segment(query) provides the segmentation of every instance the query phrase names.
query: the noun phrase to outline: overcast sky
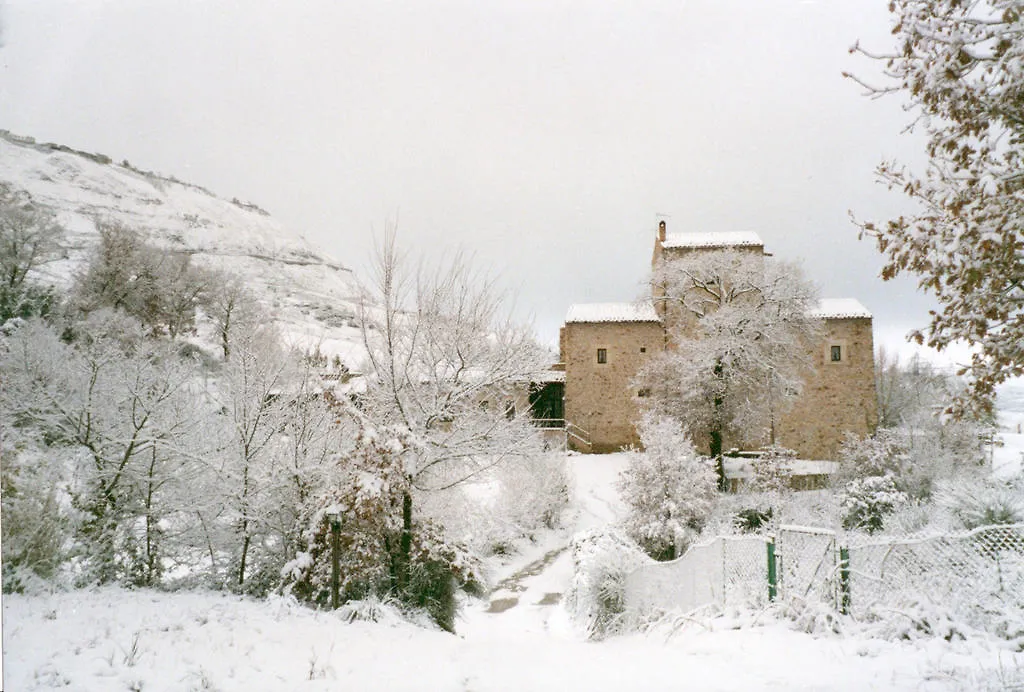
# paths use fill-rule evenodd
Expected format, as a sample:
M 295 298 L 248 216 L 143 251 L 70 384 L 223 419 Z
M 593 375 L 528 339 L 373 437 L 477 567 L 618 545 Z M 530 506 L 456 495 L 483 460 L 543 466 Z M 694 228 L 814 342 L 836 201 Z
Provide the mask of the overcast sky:
M 848 214 L 879 220 L 906 208 L 902 198 L 874 182 L 873 167 L 885 157 L 921 164 L 921 142 L 900 133 L 909 119 L 896 100 L 871 100 L 841 74 L 845 69 L 870 78 L 878 68 L 847 50 L 855 40 L 882 51 L 890 46 L 887 0 L 706 0 L 667 2 L 377 2 L 225 0 L 0 0 L 0 129 L 101 153 L 208 187 L 221 197 L 251 199 L 357 272 L 367 262 L 374 234 L 398 216 L 400 243 L 417 255 L 465 249 L 517 291 L 520 314 L 531 315 L 542 338 L 553 345 L 566 310 L 572 302 L 631 300 L 641 294 L 659 214 L 674 232 L 756 230 L 776 256 L 801 260 L 826 297 L 856 297 L 875 314 L 876 340 L 898 347 L 909 328 L 926 325 L 929 302 L 910 281 L 883 283 L 877 276 L 882 261 L 871 243 L 860 241 Z

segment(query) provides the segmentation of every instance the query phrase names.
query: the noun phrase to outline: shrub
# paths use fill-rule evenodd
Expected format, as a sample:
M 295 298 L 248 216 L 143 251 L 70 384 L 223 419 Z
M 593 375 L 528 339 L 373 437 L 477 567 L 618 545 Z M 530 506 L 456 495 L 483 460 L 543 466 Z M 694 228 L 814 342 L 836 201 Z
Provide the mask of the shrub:
M 625 580 L 629 574 L 641 566 L 649 563 L 649 559 L 625 536 L 612 529 L 599 529 L 575 535 L 570 544 L 570 548 L 574 570 L 571 584 L 565 599 L 566 608 L 571 618 L 584 632 L 588 638 L 598 639 L 623 630 L 626 606 Z
M 659 560 L 673 559 L 683 552 L 702 528 L 710 513 L 716 496 L 716 479 L 714 469 L 709 460 L 698 455 L 685 431 L 673 419 L 645 416 L 640 423 L 640 434 L 645 450 L 633 453 L 628 467 L 623 471 L 618 484 L 628 511 L 623 524 L 626 532 L 652 557 Z
M 890 476 L 899 477 L 906 469 L 910 460 L 908 453 L 907 441 L 904 435 L 894 430 L 879 429 L 874 436 L 861 438 L 852 433 L 846 433 L 839 454 L 841 464 L 840 475 L 848 479 Z
M 17 451 L 4 450 L 0 467 L 0 496 L 2 500 L 3 591 L 7 593 L 28 591 L 35 584 L 53 578 L 64 557 L 63 545 L 68 524 L 59 509 L 57 499 L 57 481 L 38 457 L 31 459 Z
M 866 530 L 869 534 L 882 530 L 885 515 L 889 514 L 907 502 L 906 494 L 898 490 L 892 476 L 885 476 L 871 476 L 850 481 L 844 489 L 842 498 L 843 518 L 843 527 L 849 530 L 855 529 Z
M 754 508 L 749 508 L 741 510 L 735 514 L 733 523 L 736 529 L 743 533 L 753 533 L 769 526 L 773 516 L 773 509 L 770 507 L 765 510 Z
M 1024 523 L 1024 491 L 1019 482 L 1008 482 L 997 479 L 975 479 L 968 477 L 960 477 L 943 483 L 937 493 L 939 504 L 949 510 L 955 519 L 966 529 L 972 529 L 983 526 Z

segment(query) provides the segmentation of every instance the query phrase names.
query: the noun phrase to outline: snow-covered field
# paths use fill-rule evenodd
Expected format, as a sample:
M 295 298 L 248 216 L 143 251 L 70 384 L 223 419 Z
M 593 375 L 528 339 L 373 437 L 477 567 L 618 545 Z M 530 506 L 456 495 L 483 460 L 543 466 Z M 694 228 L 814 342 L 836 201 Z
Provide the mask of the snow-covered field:
M 216 593 L 165 593 L 109 589 L 38 596 L 8 596 L 4 602 L 4 690 L 70 689 L 77 690 L 621 690 L 956 690 L 1005 689 L 1024 683 L 1024 655 L 982 636 L 948 642 L 941 638 L 894 642 L 870 638 L 852 622 L 844 636 L 806 634 L 775 612 L 749 613 L 688 621 L 674 632 L 667 628 L 596 642 L 585 642 L 574 630 L 559 602 L 572 574 L 565 546 L 572 531 L 602 525 L 622 513 L 612 482 L 625 461 L 624 455 L 570 456 L 577 487 L 573 518 L 566 529 L 548 534 L 531 549 L 495 570 L 500 587 L 488 601 L 466 602 L 456 636 L 411 625 L 384 611 L 378 622 L 346 622 L 339 613 L 315 612 L 281 598 L 260 601 Z

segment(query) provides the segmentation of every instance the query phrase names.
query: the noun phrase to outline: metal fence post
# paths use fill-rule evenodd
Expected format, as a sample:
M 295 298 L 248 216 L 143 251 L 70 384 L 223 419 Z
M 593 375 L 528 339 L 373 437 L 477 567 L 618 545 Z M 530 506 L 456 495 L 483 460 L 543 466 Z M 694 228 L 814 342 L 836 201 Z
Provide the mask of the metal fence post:
M 775 540 L 773 536 L 767 543 L 767 563 L 768 585 L 768 595 L 769 601 L 775 601 L 777 594 L 777 568 Z
M 849 614 L 850 606 L 850 555 L 848 547 L 844 546 L 839 548 L 840 560 L 840 612 L 845 615 Z

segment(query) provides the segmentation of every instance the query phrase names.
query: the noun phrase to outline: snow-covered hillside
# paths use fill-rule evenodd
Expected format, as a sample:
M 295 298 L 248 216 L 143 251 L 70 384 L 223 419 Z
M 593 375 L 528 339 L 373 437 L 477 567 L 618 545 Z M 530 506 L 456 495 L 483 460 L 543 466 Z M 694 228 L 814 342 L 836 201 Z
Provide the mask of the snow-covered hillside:
M 103 155 L 78 152 L 61 145 L 44 144 L 0 130 L 0 183 L 28 193 L 34 201 L 52 210 L 68 232 L 66 259 L 44 266 L 44 278 L 58 285 L 66 285 L 98 239 L 96 221 L 114 221 L 144 233 L 154 245 L 190 253 L 197 264 L 241 275 L 288 340 L 301 348 L 319 347 L 326 355 L 340 355 L 350 367 L 358 365 L 359 353 L 354 304 L 356 290 L 351 271 L 318 250 L 301 236 L 278 222 L 256 205 L 221 199 L 203 188 L 113 162 Z

